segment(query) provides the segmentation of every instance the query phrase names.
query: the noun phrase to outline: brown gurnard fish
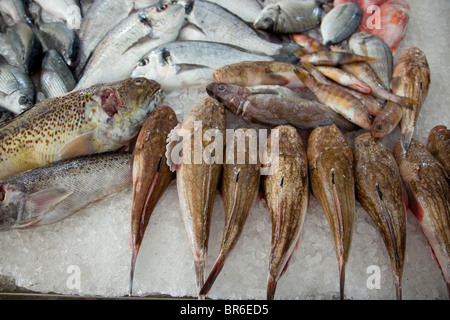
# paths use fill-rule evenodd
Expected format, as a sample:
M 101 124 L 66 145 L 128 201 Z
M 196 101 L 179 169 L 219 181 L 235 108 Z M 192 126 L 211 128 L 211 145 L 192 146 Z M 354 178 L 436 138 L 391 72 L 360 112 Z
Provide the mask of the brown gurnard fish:
M 157 82 L 143 78 L 135 78 L 107 84 L 101 84 L 85 89 L 70 92 L 64 95 L 44 100 L 0 128 L 0 179 L 59 160 L 78 156 L 117 150 L 125 145 L 138 134 L 139 129 L 147 117 L 159 104 L 163 97 L 160 86 Z
M 321 205 L 331 228 L 333 234 L 338 262 L 340 278 L 340 298 L 344 299 L 345 268 L 349 253 L 352 235 L 355 207 L 355 187 L 353 167 L 353 154 L 350 146 L 343 135 L 336 126 L 327 126 L 314 129 L 309 137 L 307 151 L 308 161 L 312 190 L 313 195 Z
M 407 200 L 404 196 L 402 186 L 402 181 L 398 167 L 392 154 L 389 149 L 382 145 L 380 141 L 372 137 L 370 133 L 364 133 L 355 139 L 353 148 L 356 195 L 356 198 L 362 206 L 368 213 L 374 222 L 382 237 L 388 251 L 392 267 L 397 299 L 401 300 L 402 296 L 402 288 L 401 284 L 405 257 L 406 237 L 406 204 Z
M 282 125 L 291 125 L 303 129 L 311 129 L 318 126 L 335 124 L 340 128 L 347 131 L 355 130 L 358 127 L 317 100 L 312 92 L 308 90 L 299 91 L 290 89 L 282 86 L 272 86 L 268 85 L 244 87 L 239 86 L 222 82 L 214 82 L 207 85 L 206 90 L 208 94 L 219 101 L 231 112 L 247 121 L 260 124 L 273 126 Z
M 295 71 L 300 80 L 312 91 L 320 102 L 326 105 L 339 114 L 351 122 L 367 130 L 370 130 L 372 124 L 369 112 L 362 102 L 353 95 L 337 86 L 332 86 L 318 82 L 307 70 L 308 68 L 312 68 L 311 64 L 305 63 L 304 65 L 306 69 L 299 67 Z
M 447 173 L 447 177 L 450 181 L 450 130 L 445 126 L 435 126 L 430 132 L 427 142 L 427 148 L 434 157 L 441 163 Z
M 131 244 L 132 254 L 130 278 L 130 288 L 129 293 L 131 296 L 133 282 L 135 265 L 137 257 L 150 217 L 160 198 L 171 182 L 175 177 L 175 173 L 171 171 L 167 165 L 167 160 L 165 155 L 167 138 L 169 133 L 178 123 L 175 112 L 169 106 L 161 106 L 154 110 L 144 123 L 137 138 L 133 153 L 131 160 L 131 164 L 133 183 L 133 196 L 131 216 Z
M 404 150 L 406 152 L 413 135 L 419 113 L 427 96 L 430 84 L 430 69 L 425 54 L 419 49 L 415 47 L 409 47 L 402 52 L 395 67 L 391 83 L 392 92 L 398 95 L 410 98 L 418 102 L 414 105 L 412 110 L 403 110 L 402 120 L 400 121 L 401 135 L 401 143 Z
M 224 202 L 225 212 L 225 225 L 220 250 L 215 263 L 199 295 L 206 295 L 210 290 L 215 280 L 221 271 L 229 255 L 238 241 L 240 237 L 249 214 L 257 197 L 259 191 L 260 173 L 260 167 L 259 158 L 256 150 L 252 153 L 250 141 L 256 145 L 257 137 L 255 131 L 243 128 L 235 131 L 231 141 L 227 141 L 227 153 L 222 176 L 221 191 Z
M 277 126 L 269 137 L 268 144 L 279 142 L 279 155 L 271 155 L 270 166 L 271 174 L 264 176 L 263 181 L 264 193 L 272 218 L 272 231 L 271 250 L 269 260 L 269 272 L 267 290 L 267 300 L 274 299 L 277 283 L 286 270 L 292 255 L 299 241 L 309 202 L 309 190 L 308 169 L 306 152 L 301 137 L 293 126 Z
M 213 78 L 215 82 L 224 82 L 246 87 L 248 86 L 265 85 L 276 85 L 285 86 L 289 88 L 305 88 L 305 86 L 294 73 L 295 65 L 287 62 L 271 61 L 244 61 L 238 63 L 227 65 L 217 69 L 213 73 Z
M 183 219 L 194 260 L 198 293 L 204 285 L 204 281 L 212 210 L 223 165 L 222 157 L 224 145 L 225 126 L 226 122 L 225 109 L 221 104 L 211 97 L 204 97 L 191 110 L 183 122 L 173 129 L 169 135 L 166 155 L 168 164 L 171 170 L 176 170 L 176 176 L 178 195 Z M 178 142 L 179 137 L 183 137 L 182 142 Z M 215 142 L 208 143 L 208 139 Z
M 442 166 L 431 154 L 422 143 L 412 138 L 409 148 L 405 154 L 399 140 L 394 147 L 393 154 L 399 167 L 401 176 L 405 184 L 408 194 L 409 204 L 409 208 L 414 214 L 418 220 L 420 226 L 431 248 L 432 254 L 440 269 L 447 286 L 447 289 L 450 297 L 450 187 L 446 179 L 446 173 Z

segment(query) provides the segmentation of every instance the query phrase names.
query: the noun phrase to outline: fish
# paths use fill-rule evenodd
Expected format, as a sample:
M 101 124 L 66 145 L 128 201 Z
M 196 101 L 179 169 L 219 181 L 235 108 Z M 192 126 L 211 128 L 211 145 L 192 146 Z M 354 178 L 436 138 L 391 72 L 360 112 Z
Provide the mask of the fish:
M 408 149 L 405 154 L 400 138 L 396 143 L 393 150 L 393 154 L 399 167 L 400 173 L 408 194 L 408 207 L 418 220 L 419 225 L 429 244 L 434 258 L 442 273 L 450 298 L 450 187 L 446 179 L 446 174 L 444 168 L 432 155 L 421 142 L 413 138 Z
M 0 127 L 7 123 L 9 120 L 13 119 L 15 115 L 11 112 L 4 108 L 0 107 Z
M 371 67 L 367 63 L 363 62 L 355 62 L 357 63 L 344 64 L 340 67 L 346 71 L 353 74 L 369 86 L 372 90 L 371 94 L 378 98 L 394 102 L 400 105 L 402 108 L 411 110 L 414 109 L 417 102 L 416 100 L 406 97 L 398 95 L 385 88 L 381 81 Z
M 19 22 L 24 22 L 31 23 L 31 20 L 26 10 L 26 5 L 24 0 L 2 0 L 0 3 L 0 10 L 1 14 L 5 21 L 6 25 L 11 26 Z
M 62 1 L 58 0 L 35 0 L 43 10 L 49 13 L 53 16 L 65 22 L 70 25 L 79 29 L 79 26 L 77 27 L 76 23 L 81 23 L 82 17 L 81 13 L 81 9 L 77 0 L 66 0 Z
M 253 23 L 257 18 L 263 7 L 257 0 L 208 0 L 208 2 L 215 3 L 234 14 L 240 18 L 244 21 L 248 23 Z M 245 8 L 245 10 L 242 9 Z
M 274 33 L 301 33 L 317 27 L 320 23 L 322 18 L 325 14 L 322 9 L 324 2 L 313 0 L 298 1 L 290 0 L 286 0 L 279 2 L 265 5 L 254 22 L 254 28 Z
M 81 90 L 74 90 L 64 95 L 44 100 L 18 116 L 0 129 L 0 179 L 59 160 L 70 158 L 77 156 L 111 151 L 115 151 L 129 143 L 137 134 L 142 124 L 150 113 L 160 104 L 163 98 L 163 94 L 158 83 L 144 78 L 138 78 L 97 85 Z
M 291 34 L 291 37 L 294 42 L 302 46 L 301 52 L 305 53 L 312 53 L 320 51 L 325 51 L 325 46 L 318 40 L 314 38 L 304 34 L 300 33 L 293 33 L 295 34 Z
M 381 143 L 380 140 L 373 138 L 370 133 L 364 133 L 355 138 L 353 149 L 356 199 L 370 216 L 375 224 L 382 237 L 390 257 L 396 291 L 396 296 L 398 300 L 402 300 L 402 278 L 405 259 L 406 243 L 406 232 L 407 210 L 406 206 L 407 200 L 403 191 L 402 180 L 397 164 L 390 150 Z
M 263 183 L 264 195 L 271 215 L 272 229 L 271 246 L 269 260 L 269 272 L 267 284 L 267 300 L 273 300 L 279 278 L 286 272 L 295 249 L 299 243 L 309 202 L 309 188 L 307 154 L 302 139 L 295 128 L 291 126 L 277 126 L 271 133 L 268 143 L 279 143 L 279 153 L 272 156 L 269 166 L 275 166 L 272 173 L 263 177 Z
M 409 19 L 410 7 L 406 0 L 389 0 L 389 1 L 382 3 L 379 8 L 380 12 L 378 17 L 380 20 L 380 28 L 373 28 L 369 30 L 370 33 L 379 37 L 384 40 L 391 50 L 394 55 L 397 51 L 403 38 L 405 36 Z
M 385 88 L 391 89 L 390 85 L 392 77 L 394 65 L 393 62 L 393 56 L 391 50 L 384 40 L 375 35 L 362 32 L 355 32 L 349 39 L 349 47 L 355 54 L 373 57 L 377 60 L 368 62 L 369 64 L 382 82 Z
M 269 55 L 274 55 L 284 53 L 293 54 L 302 47 L 294 43 L 276 43 L 266 39 L 244 21 L 230 12 L 215 3 L 199 0 L 195 0 L 188 5 L 186 16 L 187 24 L 181 29 L 177 39 L 180 40 L 192 40 L 207 41 L 223 43 L 241 48 L 251 52 Z M 217 26 L 220 21 L 220 27 Z
M 71 71 L 62 56 L 55 50 L 52 49 L 47 51 L 42 62 L 42 67 L 40 73 L 40 89 L 46 99 L 62 95 L 73 90 L 76 85 L 76 81 Z
M 307 70 L 300 67 L 296 67 L 295 72 L 299 78 L 315 95 L 319 101 L 351 122 L 369 131 L 371 127 L 371 120 L 369 112 L 359 99 L 346 91 L 339 88 L 340 87 L 327 85 L 316 81 Z M 312 68 L 312 64 L 308 66 L 307 62 L 302 64 L 308 68 Z
M 226 128 L 226 119 L 224 106 L 208 95 L 197 102 L 181 124 L 177 125 L 169 134 L 166 153 L 167 163 L 172 171 L 176 170 L 176 179 L 179 202 L 188 240 L 193 256 L 196 276 L 197 292 L 200 293 L 205 281 L 205 276 L 210 226 L 213 206 L 223 166 L 223 159 L 220 158 L 224 147 L 224 135 Z M 210 133 L 209 140 L 214 135 L 214 142 L 208 145 L 206 140 Z M 184 137 L 182 143 L 178 142 L 180 136 Z M 204 299 L 203 295 L 198 294 L 198 299 Z M 196 142 L 196 136 L 200 136 L 200 140 Z
M 208 94 L 216 99 L 221 103 L 231 112 L 249 122 L 272 126 L 283 125 L 291 125 L 301 129 L 310 129 L 324 125 L 335 124 L 347 131 L 353 131 L 358 127 L 318 101 L 312 93 L 308 91 L 295 91 L 282 86 L 272 86 L 268 85 L 243 87 L 222 82 L 212 82 L 205 87 Z
M 90 205 L 109 196 L 131 188 L 132 183 L 129 163 L 131 154 L 118 152 L 83 156 L 54 162 L 41 167 L 26 171 L 0 181 L 0 231 L 6 231 L 16 229 L 28 229 L 56 223 L 73 215 Z
M 151 6 L 131 14 L 112 29 L 108 33 L 96 47 L 84 70 L 82 77 L 77 83 L 76 88 L 84 88 L 96 84 L 111 81 L 118 81 L 129 77 L 137 61 L 150 50 L 159 45 L 170 42 L 175 40 L 183 23 L 185 14 L 183 6 L 175 4 L 169 5 L 161 5 Z
M 348 73 L 341 69 L 336 67 L 324 66 L 317 66 L 316 68 L 323 74 L 334 81 L 343 86 L 348 87 L 355 90 L 365 94 L 371 94 L 371 88 L 363 82 L 361 81 L 353 75 Z
M 361 7 L 357 3 L 351 2 L 346 3 L 334 7 L 331 11 L 327 13 L 321 22 L 320 28 L 323 39 L 323 44 L 328 47 L 332 45 L 338 44 L 347 39 L 357 30 L 362 20 L 363 12 Z
M 353 152 L 345 137 L 342 133 L 335 125 L 316 128 L 312 131 L 307 143 L 307 155 L 310 174 L 310 181 L 312 192 L 315 198 L 320 204 L 326 216 L 333 234 L 339 269 L 340 281 L 340 298 L 344 300 L 345 272 L 346 264 L 348 259 L 352 237 L 355 207 L 355 185 L 354 181 Z
M 0 106 L 8 110 L 16 115 L 19 114 L 32 107 L 35 101 L 35 87 L 33 81 L 29 76 L 22 68 L 0 63 Z
M 131 73 L 131 77 L 145 77 L 159 82 L 165 90 L 173 90 L 185 87 L 205 85 L 213 80 L 213 74 L 214 70 L 223 66 L 243 61 L 271 61 L 275 58 L 264 55 L 251 53 L 225 44 L 205 41 L 197 41 L 179 40 L 156 47 L 146 54 L 137 64 Z
M 226 161 L 223 166 L 222 181 L 220 185 L 225 211 L 225 225 L 219 252 L 218 256 L 200 292 L 200 295 L 206 295 L 211 289 L 217 277 L 223 268 L 228 257 L 231 253 L 239 240 L 250 212 L 258 196 L 260 183 L 260 164 L 258 154 L 252 154 L 254 151 L 251 146 L 251 142 L 257 143 L 258 138 L 255 131 L 245 128 L 239 128 L 234 133 L 227 141 L 226 148 L 227 148 Z
M 382 138 L 386 136 L 392 132 L 396 127 L 401 120 L 403 115 L 403 111 L 402 107 L 397 104 L 393 102 L 389 101 L 384 108 L 384 109 L 379 112 L 375 117 L 372 124 L 371 133 L 374 138 Z
M 428 94 L 431 81 L 430 68 L 425 53 L 417 47 L 408 47 L 401 53 L 395 66 L 391 84 L 393 93 L 397 95 L 407 97 L 418 102 L 413 105 L 413 110 L 404 110 L 402 119 L 400 123 L 401 131 L 401 136 L 402 146 L 406 152 L 413 135 L 418 118 L 420 112 Z
M 436 159 L 441 163 L 445 170 L 447 174 L 448 180 L 450 180 L 450 131 L 447 127 L 442 125 L 439 125 L 432 128 L 427 139 L 427 143 L 426 145 L 427 149 L 433 156 Z
M 19 53 L 12 40 L 9 36 L 4 33 L 0 33 L 0 41 L 2 44 L 0 47 L 0 63 L 11 65 L 17 67 L 24 69 L 24 67 L 22 63 L 22 59 Z
M 85 66 L 85 65 L 95 48 L 105 35 L 132 12 L 133 8 L 133 1 L 113 0 L 95 0 L 89 8 L 82 20 L 80 28 L 78 31 L 80 41 L 79 52 L 75 70 L 75 76 L 79 78 Z M 108 16 L 108 20 L 104 18 Z
M 137 258 L 145 232 L 152 214 L 159 200 L 175 177 L 175 173 L 171 171 L 167 165 L 167 160 L 165 155 L 166 147 L 166 141 L 171 130 L 178 124 L 178 120 L 174 111 L 168 106 L 160 106 L 153 111 L 143 124 L 136 141 L 131 158 L 131 169 L 133 188 L 133 194 L 131 214 L 131 249 L 132 253 L 131 264 L 129 294 L 131 297 L 132 292 L 135 266 Z
M 378 17 L 379 7 L 388 0 L 334 0 L 334 6 L 337 6 L 343 3 L 348 2 L 356 2 L 361 8 L 363 13 L 362 20 L 359 26 L 358 30 L 364 32 L 368 32 L 372 29 L 379 27 L 377 22 Z
M 278 85 L 293 89 L 297 89 L 306 88 L 302 81 L 300 81 L 293 71 L 296 65 L 291 63 L 276 61 L 244 61 L 236 63 L 228 64 L 215 69 L 213 73 L 213 80 L 216 82 L 224 82 L 234 84 L 245 87 L 249 86 L 266 85 Z
M 338 66 L 344 64 L 352 63 L 357 62 L 362 62 L 373 61 L 377 58 L 363 56 L 355 54 L 349 52 L 333 51 L 319 51 L 317 52 L 309 53 L 299 56 L 300 62 L 308 62 L 314 65 L 331 66 Z

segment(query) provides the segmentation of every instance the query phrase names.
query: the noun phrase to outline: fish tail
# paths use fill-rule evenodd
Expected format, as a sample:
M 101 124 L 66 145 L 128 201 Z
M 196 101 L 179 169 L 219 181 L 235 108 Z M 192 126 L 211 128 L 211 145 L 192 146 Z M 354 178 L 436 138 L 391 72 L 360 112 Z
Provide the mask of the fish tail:
M 217 277 L 220 273 L 225 263 L 226 257 L 221 251 L 208 277 L 199 293 L 199 295 L 203 296 L 209 293 L 209 292 L 215 281 Z
M 205 280 L 205 275 L 204 277 L 205 270 L 205 266 L 206 262 L 205 259 L 196 259 L 195 262 L 195 266 L 196 278 L 198 293 L 199 291 L 198 298 L 200 300 L 204 300 L 204 295 L 200 294 L 200 290 L 201 290 L 204 284 Z
M 138 251 L 137 248 L 134 247 L 132 251 L 131 264 L 130 276 L 129 291 L 129 296 L 132 296 L 133 285 L 134 277 L 135 265 Z
M 401 275 L 397 274 L 394 274 L 394 281 L 396 292 L 396 299 L 398 300 L 402 300 L 402 288 L 401 279 Z
M 267 294 L 266 299 L 269 300 L 274 300 L 275 293 L 277 284 L 277 280 L 273 275 L 269 274 L 267 288 Z
M 339 284 L 340 288 L 340 300 L 344 300 L 344 296 L 345 280 L 345 264 L 344 259 L 341 259 L 341 260 L 339 264 L 339 274 L 340 280 Z
M 413 131 L 409 131 L 402 133 L 402 134 L 400 138 L 400 142 L 404 153 L 406 153 L 408 149 L 412 139 Z

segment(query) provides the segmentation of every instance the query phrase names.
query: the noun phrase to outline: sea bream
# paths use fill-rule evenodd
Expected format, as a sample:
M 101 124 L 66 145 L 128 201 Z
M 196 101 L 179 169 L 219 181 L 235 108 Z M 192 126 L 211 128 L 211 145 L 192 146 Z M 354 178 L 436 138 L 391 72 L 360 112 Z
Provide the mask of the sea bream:
M 131 14 L 110 30 L 96 47 L 85 67 L 81 78 L 77 84 L 76 88 L 84 88 L 95 84 L 121 80 L 129 77 L 137 61 L 138 61 L 153 48 L 159 45 L 167 43 L 175 40 L 183 23 L 185 15 L 184 7 L 176 4 L 158 5 L 160 4 L 137 11 Z
M 5 231 L 13 229 L 23 229 L 41 226 L 57 222 L 72 215 L 93 203 L 103 199 L 110 195 L 129 189 L 132 185 L 130 166 L 130 153 L 107 153 L 84 156 L 59 161 L 21 173 L 9 178 L 0 181 L 0 230 Z
M 221 104 L 211 97 L 205 97 L 196 103 L 182 123 L 173 129 L 169 134 L 166 154 L 167 162 L 171 170 L 176 170 L 176 177 L 178 194 L 181 212 L 194 261 L 198 294 L 204 285 L 209 235 L 213 205 L 222 171 L 223 163 L 222 159 L 226 126 L 225 108 Z M 178 141 L 182 136 L 182 142 Z M 199 298 L 204 297 L 199 294 Z
M 131 246 L 132 252 L 129 295 L 132 295 L 132 290 L 135 266 L 136 261 L 145 232 L 151 216 L 160 198 L 171 182 L 175 177 L 175 173 L 169 170 L 165 154 L 166 148 L 166 142 L 169 132 L 179 123 L 175 113 L 169 106 L 162 106 L 155 109 L 143 124 L 136 141 L 131 160 L 133 187 L 133 194 L 131 214 Z
M 445 171 L 441 164 L 435 159 L 422 143 L 413 138 L 406 153 L 404 152 L 400 139 L 394 146 L 393 154 L 399 167 L 400 173 L 407 189 L 409 202 L 408 207 L 416 217 L 423 232 L 431 248 L 431 252 L 441 271 L 444 279 L 446 283 L 448 292 L 450 297 L 450 186 L 447 181 Z
M 276 289 L 278 281 L 288 268 L 289 262 L 299 242 L 309 202 L 309 191 L 308 168 L 306 151 L 301 137 L 295 128 L 291 126 L 278 126 L 271 133 L 267 144 L 279 143 L 279 155 L 270 155 L 271 159 L 268 164 L 271 174 L 264 176 L 263 181 L 264 194 L 271 215 L 272 229 L 271 246 L 269 260 L 269 272 L 267 286 L 267 300 L 274 299 Z
M 0 64 L 0 106 L 8 110 L 16 115 L 19 114 L 32 107 L 35 101 L 35 86 L 32 80 L 22 68 L 5 64 Z
M 73 91 L 64 95 L 44 100 L 0 128 L 0 180 L 23 171 L 41 166 L 51 162 L 76 156 L 117 150 L 127 144 L 137 133 L 150 112 L 154 110 L 160 103 L 163 97 L 159 83 L 143 78 L 122 80 L 118 82 L 96 85 L 86 89 Z

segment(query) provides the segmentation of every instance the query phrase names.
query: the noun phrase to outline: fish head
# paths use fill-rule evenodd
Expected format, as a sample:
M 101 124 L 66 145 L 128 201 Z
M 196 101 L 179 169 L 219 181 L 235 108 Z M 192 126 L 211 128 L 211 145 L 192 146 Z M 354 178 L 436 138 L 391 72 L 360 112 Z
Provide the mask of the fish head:
M 256 20 L 255 19 L 254 26 L 255 28 L 261 30 L 273 32 L 276 28 L 276 23 L 281 10 L 280 6 L 277 4 L 269 4 L 263 8 Z
M 31 108 L 33 105 L 34 98 L 25 92 L 19 91 L 19 90 L 9 95 L 9 97 L 5 100 L 9 101 L 8 105 L 10 110 L 15 114 L 19 114 Z
M 223 82 L 212 82 L 207 85 L 206 88 L 208 95 L 214 98 L 221 103 L 228 109 L 232 112 L 236 113 L 240 107 L 240 103 L 246 99 L 249 95 L 250 91 L 245 87 Z
M 184 6 L 176 3 L 160 3 L 155 5 L 147 7 L 141 11 L 140 17 L 140 21 L 147 24 L 151 26 L 152 30 L 153 36 L 157 37 L 160 34 L 165 34 L 163 35 L 172 34 L 177 35 L 182 26 L 184 22 L 185 14 L 185 10 Z
M 26 193 L 24 189 L 20 186 L 15 184 L 5 182 L 3 185 L 0 181 L 0 230 L 7 230 L 11 228 L 16 225 L 18 221 L 21 217 L 24 210 Z
M 108 117 L 101 130 L 104 136 L 108 139 L 118 144 L 125 144 L 138 134 L 140 128 L 148 116 L 155 108 L 159 106 L 163 98 L 163 93 L 158 82 L 144 78 L 130 78 L 119 82 L 119 86 L 114 86 L 108 87 L 100 91 L 97 95 L 97 100 L 101 109 Z

